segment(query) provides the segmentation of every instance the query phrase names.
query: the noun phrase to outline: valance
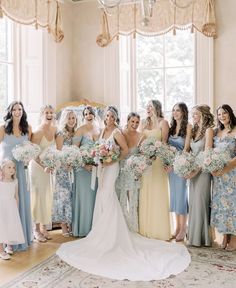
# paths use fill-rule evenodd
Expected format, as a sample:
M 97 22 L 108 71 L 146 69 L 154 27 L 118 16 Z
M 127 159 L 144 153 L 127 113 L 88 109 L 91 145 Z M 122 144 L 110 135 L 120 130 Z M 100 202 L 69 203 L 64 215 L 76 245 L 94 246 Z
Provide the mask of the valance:
M 97 44 L 102 47 L 108 45 L 114 38 L 118 38 L 119 35 L 128 35 L 138 33 L 142 35 L 154 36 L 166 33 L 172 30 L 175 35 L 177 29 L 187 29 L 191 28 L 192 32 L 195 29 L 209 37 L 216 37 L 216 25 L 214 0 L 142 0 L 139 2 L 127 3 L 127 4 L 120 2 L 120 4 L 112 8 L 103 7 L 102 12 L 102 32 L 97 39 Z M 147 10 L 145 5 L 149 5 Z M 152 6 L 150 10 L 150 2 Z
M 21 24 L 30 25 L 35 25 L 36 29 L 39 27 L 46 28 L 48 32 L 52 34 L 56 42 L 61 42 L 64 37 L 63 32 L 61 28 L 61 14 L 60 7 L 58 1 L 54 0 L 0 0 L 0 17 L 4 17 L 2 16 L 5 15 L 12 20 Z

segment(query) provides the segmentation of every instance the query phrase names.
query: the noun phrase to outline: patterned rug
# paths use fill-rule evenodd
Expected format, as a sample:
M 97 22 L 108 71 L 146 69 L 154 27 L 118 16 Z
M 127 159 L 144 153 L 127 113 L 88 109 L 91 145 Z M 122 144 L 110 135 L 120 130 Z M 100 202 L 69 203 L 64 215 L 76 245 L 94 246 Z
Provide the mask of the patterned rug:
M 63 262 L 58 256 L 54 255 L 42 262 L 7 284 L 2 286 L 2 288 L 41 288 L 45 287 L 50 288 L 121 288 L 181 288 L 187 287 L 228 288 L 236 288 L 236 252 L 232 253 L 217 249 L 201 248 L 191 248 L 189 249 L 192 259 L 191 265 L 182 273 L 164 280 L 147 282 L 124 281 L 119 281 L 92 275 L 76 269 Z

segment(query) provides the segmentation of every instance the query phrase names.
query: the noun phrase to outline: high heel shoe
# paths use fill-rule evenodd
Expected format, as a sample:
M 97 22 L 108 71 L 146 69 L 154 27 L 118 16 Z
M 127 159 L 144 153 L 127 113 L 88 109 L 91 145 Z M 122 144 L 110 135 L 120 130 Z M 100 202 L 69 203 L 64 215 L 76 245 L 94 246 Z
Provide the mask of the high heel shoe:
M 186 231 L 180 231 L 178 235 L 176 236 L 175 240 L 176 242 L 180 242 L 184 241 L 186 235 Z
M 227 247 L 228 242 L 229 244 L 230 239 L 230 235 L 225 235 L 223 239 L 223 241 L 220 245 L 219 247 L 222 249 L 226 249 Z
M 48 232 L 46 231 L 41 231 L 41 233 L 46 240 L 51 240 L 52 238 Z
M 228 246 L 225 248 L 226 251 L 231 252 L 236 251 L 236 247 L 232 247 Z

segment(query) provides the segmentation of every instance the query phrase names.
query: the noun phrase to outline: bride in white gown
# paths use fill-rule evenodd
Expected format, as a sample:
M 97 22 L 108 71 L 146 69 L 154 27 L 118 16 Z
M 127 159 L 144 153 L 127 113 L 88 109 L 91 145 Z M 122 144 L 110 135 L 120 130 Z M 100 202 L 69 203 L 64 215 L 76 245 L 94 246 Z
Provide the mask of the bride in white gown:
M 164 279 L 171 275 L 175 275 L 187 268 L 191 260 L 190 256 L 185 246 L 181 244 L 177 244 L 145 238 L 129 231 L 122 212 L 115 190 L 115 181 L 118 175 L 119 169 L 119 163 L 115 162 L 102 168 L 99 179 L 99 185 L 96 198 L 93 220 L 93 224 L 91 232 L 85 238 L 62 244 L 56 254 L 64 261 L 73 266 L 86 272 L 110 278 L 121 280 L 126 279 L 136 281 L 146 281 Z M 107 111 L 105 120 L 106 126 L 102 133 L 101 138 L 115 142 L 120 146 L 123 156 L 127 149 L 124 138 L 119 129 L 117 129 L 118 116 L 117 109 L 111 106 Z

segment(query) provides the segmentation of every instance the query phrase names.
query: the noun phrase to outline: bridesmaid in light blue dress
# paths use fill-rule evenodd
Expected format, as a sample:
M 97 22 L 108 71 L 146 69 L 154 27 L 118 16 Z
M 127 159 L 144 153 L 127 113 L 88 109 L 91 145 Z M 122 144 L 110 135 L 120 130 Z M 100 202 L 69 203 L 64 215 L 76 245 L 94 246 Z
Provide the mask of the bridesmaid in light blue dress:
M 170 193 L 170 211 L 175 213 L 176 221 L 176 227 L 175 232 L 173 236 L 177 242 L 184 240 L 186 233 L 186 226 L 188 211 L 188 201 L 187 190 L 186 179 L 180 177 L 176 174 L 170 169 L 169 177 Z M 191 126 L 188 122 L 188 109 L 185 103 L 177 103 L 172 110 L 172 116 L 169 133 L 168 144 L 175 147 L 179 151 L 190 151 Z
M 13 159 L 12 150 L 15 146 L 21 144 L 25 141 L 30 140 L 32 132 L 31 133 L 31 128 L 28 124 L 27 120 L 27 116 L 22 103 L 18 101 L 14 101 L 8 106 L 6 115 L 4 118 L 5 124 L 0 127 L 0 161 L 7 158 Z M 14 160 L 16 164 L 16 173 L 18 181 L 19 205 L 19 212 L 23 229 L 25 240 L 26 241 L 24 244 L 20 244 L 14 247 L 14 249 L 19 250 L 25 250 L 31 245 L 33 236 L 32 235 L 32 223 L 31 218 L 30 199 L 30 195 L 26 179 L 26 175 L 23 162 Z
M 212 241 L 210 225 L 210 216 L 211 194 L 211 173 L 203 173 L 199 170 L 192 173 L 190 177 L 189 200 L 189 210 L 188 233 L 188 244 L 194 246 L 200 247 L 201 246 L 211 246 Z M 192 111 L 193 125 L 191 145 L 191 150 L 196 157 L 201 151 L 203 151 L 209 147 L 209 140 L 210 136 L 213 132 L 214 118 L 210 111 L 210 107 L 206 105 L 196 105 Z
M 140 180 L 136 180 L 130 175 L 123 171 L 122 170 L 125 164 L 127 159 L 132 155 L 138 154 L 138 146 L 144 138 L 144 134 L 137 132 L 140 121 L 140 117 L 137 113 L 131 112 L 127 118 L 127 128 L 122 132 L 125 138 L 129 149 L 129 153 L 124 159 L 120 161 L 120 168 L 119 175 L 116 181 L 116 190 L 125 219 L 127 224 L 130 231 L 138 233 L 139 229 L 138 218 L 138 204 L 140 185 L 141 185 Z
M 56 179 L 55 188 L 53 193 L 52 218 L 52 222 L 57 222 L 61 223 L 62 233 L 63 237 L 69 237 L 71 232 L 72 220 L 72 189 L 73 185 L 71 177 L 69 177 L 69 173 L 72 173 L 65 168 L 61 168 L 56 171 Z M 58 146 L 59 150 L 63 148 L 63 146 L 71 146 L 72 144 L 73 137 L 75 133 L 77 124 L 77 118 L 73 110 L 65 109 L 62 113 L 59 124 L 59 131 L 57 135 Z
M 94 205 L 96 196 L 97 186 L 97 180 L 95 181 L 94 186 L 91 182 L 92 178 L 92 165 L 86 165 L 82 169 L 81 167 L 79 171 L 75 171 L 75 183 L 73 191 L 72 224 L 72 232 L 74 236 L 78 236 L 83 237 L 89 233 L 91 229 L 93 217 Z M 100 133 L 100 129 L 97 126 L 94 120 L 95 118 L 95 113 L 94 109 L 90 106 L 86 106 L 83 111 L 83 115 L 85 122 L 85 124 L 79 127 L 75 134 L 73 138 L 73 144 L 74 144 L 80 147 L 83 146 L 89 146 L 93 145 L 98 138 Z M 94 174 L 93 177 L 97 177 Z
M 224 171 L 227 169 L 223 169 L 223 170 L 216 173 L 213 179 L 212 203 L 211 220 L 211 225 L 216 228 L 218 232 L 223 234 L 224 236 L 222 247 L 229 251 L 236 251 L 236 169 L 232 169 L 231 171 Z M 233 159 L 236 155 L 236 118 L 231 107 L 225 103 L 217 109 L 218 130 L 217 128 L 216 133 L 213 139 L 214 141 L 214 147 L 228 151 Z

